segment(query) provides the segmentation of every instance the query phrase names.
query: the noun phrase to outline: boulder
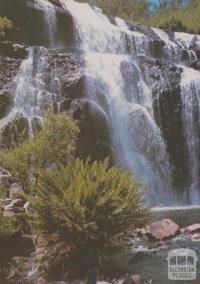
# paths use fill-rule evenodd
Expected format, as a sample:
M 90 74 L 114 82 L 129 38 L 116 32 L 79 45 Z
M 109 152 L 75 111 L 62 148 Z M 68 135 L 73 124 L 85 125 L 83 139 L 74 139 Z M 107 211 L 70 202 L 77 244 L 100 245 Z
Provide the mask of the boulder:
M 197 224 L 194 224 L 185 228 L 185 232 L 191 234 L 189 233 L 200 232 L 200 224 L 199 223 L 195 223 Z
M 22 186 L 18 183 L 14 183 L 10 185 L 10 190 L 9 197 L 14 200 L 15 199 L 23 199 L 24 191 Z
M 162 240 L 166 238 L 175 236 L 179 230 L 179 225 L 176 224 L 176 223 L 169 219 L 164 219 L 161 221 L 155 222 L 151 224 L 147 227 L 146 234 L 150 237 L 158 240 Z
M 196 233 L 192 235 L 191 238 L 193 241 L 200 241 L 200 233 Z
M 197 70 L 200 70 L 200 61 L 198 60 L 195 61 L 190 64 L 190 68 L 191 67 Z

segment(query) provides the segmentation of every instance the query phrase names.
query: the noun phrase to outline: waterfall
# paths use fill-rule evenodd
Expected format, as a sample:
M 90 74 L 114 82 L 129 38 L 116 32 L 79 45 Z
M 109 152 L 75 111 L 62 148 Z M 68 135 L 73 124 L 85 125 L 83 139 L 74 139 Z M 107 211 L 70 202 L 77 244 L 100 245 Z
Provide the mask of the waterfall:
M 47 0 L 35 0 L 35 6 L 41 9 L 43 9 L 42 10 L 44 14 L 44 20 L 47 34 L 50 46 L 51 47 L 55 47 L 56 41 L 57 22 L 56 12 L 53 4 L 52 4 Z
M 16 111 L 21 113 L 28 119 L 29 123 L 29 128 L 30 136 L 33 136 L 32 125 L 32 120 L 35 118 L 41 120 L 44 114 L 44 110 L 49 106 L 52 106 L 53 102 L 56 98 L 60 96 L 60 88 L 59 83 L 57 78 L 57 74 L 51 74 L 51 79 L 48 83 L 49 87 L 47 87 L 47 83 L 43 77 L 44 71 L 44 66 L 47 54 L 46 49 L 41 47 L 31 47 L 29 50 L 29 54 L 27 58 L 23 61 L 21 65 L 18 73 L 15 79 L 16 90 L 14 96 L 14 102 Z
M 45 56 L 46 54 L 45 49 L 41 47 L 30 47 L 28 57 L 23 61 L 21 65 L 18 73 L 15 79 L 16 89 L 14 96 L 14 102 L 16 110 L 21 113 L 28 119 L 29 123 L 29 133 L 31 138 L 33 136 L 32 121 L 35 118 L 41 119 L 44 113 L 45 106 L 52 106 L 53 98 L 58 95 L 47 90 L 45 82 L 42 77 L 44 69 Z M 44 19 L 46 30 L 48 36 L 49 42 L 49 47 L 51 48 L 56 46 L 56 37 L 57 23 L 56 12 L 53 4 L 46 0 L 35 0 L 34 4 L 36 8 L 41 8 L 44 14 Z M 53 79 L 58 86 L 57 77 L 55 73 Z M 60 91 L 57 90 L 59 94 Z
M 199 164 L 200 154 L 200 96 L 200 73 L 192 68 L 199 68 L 199 56 L 200 36 L 181 33 L 171 33 L 155 28 L 147 28 L 127 22 L 116 17 L 111 19 L 102 13 L 99 8 L 93 8 L 85 3 L 79 3 L 72 0 L 59 0 L 61 5 L 60 9 L 68 10 L 66 14 L 62 11 L 62 17 L 69 17 L 66 22 L 72 18 L 75 38 L 75 54 L 79 49 L 80 65 L 85 77 L 85 88 L 83 92 L 92 108 L 101 110 L 108 123 L 114 157 L 116 163 L 132 171 L 134 178 L 142 178 L 142 188 L 148 187 L 147 204 L 165 205 L 196 204 L 200 201 L 200 168 Z M 29 47 L 29 55 L 22 63 L 14 82 L 15 90 L 14 97 L 15 111 L 22 113 L 29 121 L 31 137 L 33 133 L 32 124 L 34 118 L 42 119 L 45 108 L 57 103 L 59 113 L 59 100 L 63 91 L 62 103 L 66 98 L 71 106 L 79 102 L 78 98 L 75 103 L 73 98 L 67 96 L 67 85 L 64 77 L 68 71 L 68 65 L 62 64 L 65 57 L 60 58 L 57 42 L 57 16 L 60 10 L 56 10 L 53 4 L 46 0 L 34 0 L 35 7 L 42 10 L 49 47 Z M 71 51 L 67 50 L 67 56 L 71 59 Z M 70 23 L 68 29 L 72 34 L 72 28 Z M 1 121 L 3 125 L 8 121 L 6 119 Z M 176 144 L 180 143 L 180 152 Z M 179 182 L 183 178 L 183 183 Z
M 76 29 L 77 43 L 84 52 L 86 75 L 86 86 L 88 99 L 95 102 L 103 108 L 109 118 L 112 141 L 115 152 L 116 162 L 132 170 L 135 177 L 143 177 L 143 186 L 147 186 L 151 189 L 148 194 L 148 202 L 152 204 L 164 202 L 170 204 L 171 200 L 171 189 L 169 165 L 164 142 L 153 117 L 151 93 L 144 81 L 141 72 L 134 58 L 137 52 L 137 48 L 130 53 L 126 48 L 127 37 L 136 42 L 139 37 L 142 43 L 146 42 L 145 35 L 135 32 L 129 32 L 125 23 L 121 20 L 116 21 L 117 26 L 111 24 L 107 18 L 98 10 L 93 9 L 87 4 L 77 3 L 72 0 L 62 0 L 63 5 L 72 14 Z
M 200 154 L 199 148 L 200 149 L 200 104 L 200 76 L 199 72 L 191 68 L 186 67 L 182 67 L 183 69 L 181 84 L 182 113 L 183 117 L 185 138 L 187 143 L 188 153 L 188 166 L 190 177 L 190 183 L 188 193 L 189 191 L 190 201 L 193 204 L 199 204 L 200 200 L 200 190 L 199 192 L 200 182 L 199 178 L 200 172 L 200 166 L 199 162 Z

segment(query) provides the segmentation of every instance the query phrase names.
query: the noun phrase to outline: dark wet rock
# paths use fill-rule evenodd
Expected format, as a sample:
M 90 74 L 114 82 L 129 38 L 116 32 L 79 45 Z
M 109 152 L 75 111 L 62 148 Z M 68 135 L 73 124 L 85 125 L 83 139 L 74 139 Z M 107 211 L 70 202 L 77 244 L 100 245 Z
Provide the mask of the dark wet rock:
M 6 148 L 21 142 L 29 137 L 29 126 L 28 121 L 22 114 L 18 113 L 10 113 L 9 115 L 0 121 L 0 145 L 2 148 L 6 147 Z
M 107 118 L 103 110 L 98 107 L 94 102 L 84 99 L 80 100 L 74 100 L 71 106 L 70 113 L 72 114 L 73 118 L 79 121 L 80 129 L 80 134 L 77 149 L 77 153 L 81 158 L 85 158 L 90 155 L 93 160 L 99 160 L 109 156 L 112 158 L 112 150 L 110 141 L 110 137 L 108 123 Z
M 11 109 L 13 103 L 11 95 L 8 91 L 3 91 L 1 92 L 0 90 L 0 119 L 7 115 L 7 114 Z
M 31 120 L 32 132 L 33 136 L 36 136 L 42 129 L 42 122 L 40 118 L 36 117 L 35 117 Z
M 27 48 L 25 46 L 17 44 L 13 44 L 12 42 L 8 41 L 4 41 L 0 42 L 0 54 L 1 56 L 13 58 L 18 59 L 23 59 L 28 55 Z
M 191 67 L 197 70 L 200 70 L 200 61 L 197 60 L 193 62 L 190 64 L 190 68 Z
M 180 83 L 181 79 L 182 68 L 174 65 L 170 62 L 166 60 L 160 60 L 144 59 L 140 58 L 140 63 L 143 73 L 144 79 L 151 89 L 153 97 L 153 106 L 155 119 L 162 132 L 162 136 L 165 141 L 172 171 L 172 179 L 178 194 L 179 193 L 184 191 L 187 186 L 188 174 L 188 167 L 187 160 L 188 156 L 185 138 L 184 137 L 182 114 L 181 91 Z

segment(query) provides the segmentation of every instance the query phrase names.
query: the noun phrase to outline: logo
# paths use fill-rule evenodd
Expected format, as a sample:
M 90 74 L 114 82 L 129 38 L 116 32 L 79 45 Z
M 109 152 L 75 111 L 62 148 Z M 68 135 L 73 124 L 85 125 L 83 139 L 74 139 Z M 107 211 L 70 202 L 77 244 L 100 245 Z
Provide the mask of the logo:
M 197 262 L 198 260 L 197 255 L 195 251 L 190 249 L 176 249 L 174 250 L 169 252 L 168 257 L 168 279 L 171 280 L 180 280 L 184 281 L 191 280 L 196 280 L 197 276 Z

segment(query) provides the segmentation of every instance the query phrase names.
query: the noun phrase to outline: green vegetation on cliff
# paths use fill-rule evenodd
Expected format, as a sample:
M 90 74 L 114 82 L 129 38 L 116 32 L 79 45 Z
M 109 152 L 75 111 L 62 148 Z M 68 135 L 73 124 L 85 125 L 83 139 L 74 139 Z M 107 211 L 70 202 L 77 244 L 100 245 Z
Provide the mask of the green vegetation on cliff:
M 35 138 L 28 140 L 14 148 L 10 150 L 4 150 L 0 152 L 0 162 L 3 167 L 8 169 L 14 177 L 18 179 L 21 183 L 26 191 L 27 192 L 34 191 L 37 183 L 38 172 L 42 169 L 47 169 L 50 165 L 57 166 L 65 165 L 68 161 L 72 159 L 74 154 L 78 133 L 79 131 L 76 122 L 71 119 L 70 117 L 63 114 L 59 116 L 54 116 L 50 110 L 46 115 L 44 122 L 43 128 Z
M 11 171 L 11 172 L 24 187 L 26 197 L 31 203 L 30 224 L 46 241 L 46 253 L 41 260 L 41 269 L 49 274 L 53 272 L 60 276 L 67 270 L 72 277 L 78 273 L 85 274 L 92 268 L 104 270 L 106 258 L 111 251 L 125 247 L 128 243 L 128 238 L 135 228 L 144 226 L 148 219 L 149 209 L 143 208 L 144 194 L 139 191 L 140 181 L 132 181 L 132 173 L 116 166 L 111 167 L 108 159 L 103 162 L 82 161 L 73 157 L 77 138 L 79 132 L 76 122 L 70 117 L 65 114 L 55 116 L 49 111 L 45 118 L 43 128 L 35 138 L 24 142 L 10 150 L 3 150 L 0 156 L 2 165 Z
M 15 219 L 11 219 L 1 216 L 1 213 L 0 215 L 0 240 L 3 239 L 4 239 L 17 234 L 20 232 L 20 227 L 17 223 Z

